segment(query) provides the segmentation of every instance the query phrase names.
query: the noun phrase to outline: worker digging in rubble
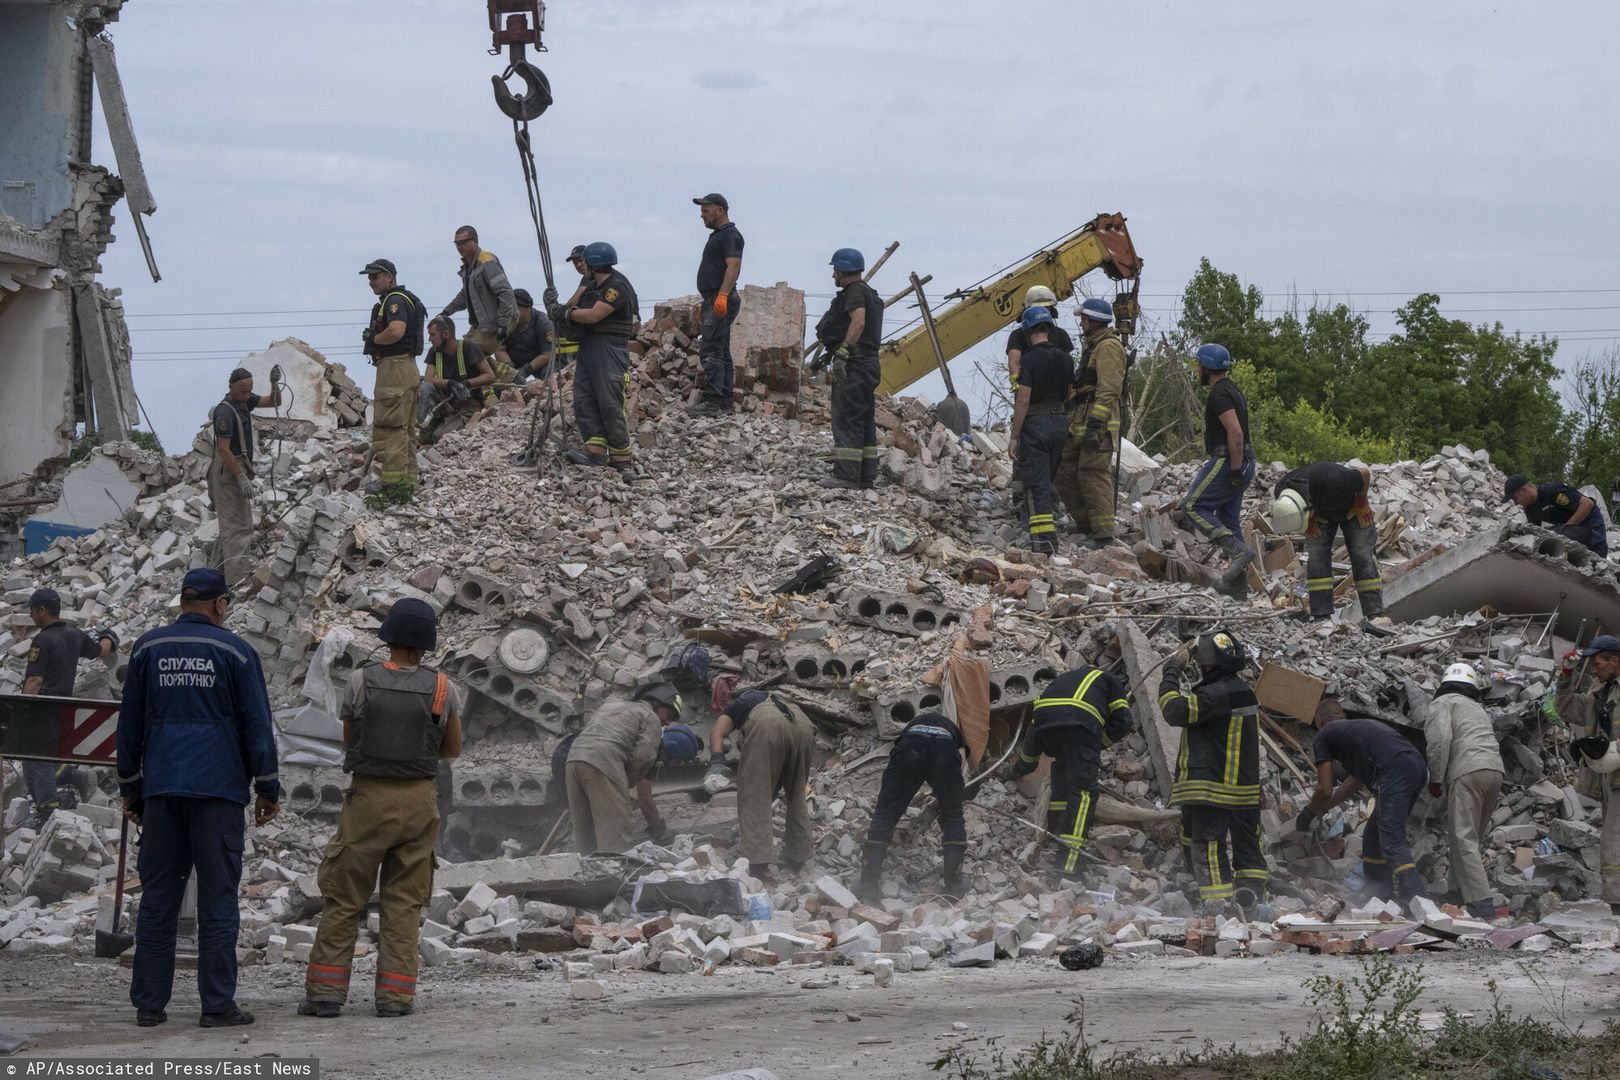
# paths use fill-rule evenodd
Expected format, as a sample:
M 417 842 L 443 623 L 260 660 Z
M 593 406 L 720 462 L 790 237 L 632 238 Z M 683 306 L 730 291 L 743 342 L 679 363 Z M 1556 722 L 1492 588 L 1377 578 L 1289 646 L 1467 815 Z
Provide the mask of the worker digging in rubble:
M 1318 781 L 1306 807 L 1297 815 L 1295 825 L 1300 832 L 1309 832 L 1318 816 L 1363 790 L 1373 795 L 1375 804 L 1362 833 L 1362 864 L 1369 892 L 1381 898 L 1407 899 L 1427 895 L 1428 886 L 1415 864 L 1407 834 L 1410 812 L 1427 785 L 1428 771 L 1423 755 L 1396 729 L 1375 719 L 1345 717 L 1342 709 L 1329 699 L 1318 708 L 1314 721 L 1318 729 L 1312 746 Z M 1334 787 L 1334 762 L 1343 766 L 1349 779 Z
M 814 745 L 814 726 L 799 707 L 763 690 L 748 690 L 733 697 L 713 723 L 710 733 L 710 762 L 703 786 L 712 793 L 727 785 L 729 768 L 725 754 L 725 738 L 735 733 L 741 740 L 736 775 L 737 801 L 741 852 L 748 860 L 753 875 L 767 881 L 775 878 L 776 859 L 772 823 L 773 802 L 779 793 L 784 800 L 785 830 L 779 867 L 789 875 L 797 874 L 814 853 L 807 790 Z
M 1602 897 L 1615 915 L 1620 916 L 1620 744 L 1615 741 L 1620 732 L 1620 640 L 1609 634 L 1596 635 L 1585 649 L 1566 653 L 1561 662 L 1555 704 L 1563 723 L 1578 733 L 1571 745 L 1572 755 L 1578 766 L 1577 791 L 1586 797 L 1599 800 L 1603 811 L 1599 846 Z M 1582 690 L 1581 659 L 1590 660 L 1591 688 Z
M 1528 521 L 1583 545 L 1598 555 L 1607 558 L 1608 550 L 1605 519 L 1595 500 L 1566 483 L 1531 483 L 1523 474 L 1512 474 L 1504 482 L 1504 499 L 1522 508 Z
M 328 844 L 316 877 L 324 903 L 305 973 L 305 995 L 297 1010 L 301 1016 L 338 1017 L 348 996 L 356 937 L 375 887 L 380 901 L 379 949 L 374 982 L 374 1006 L 378 1017 L 400 1017 L 413 1012 L 419 960 L 418 932 L 421 909 L 430 897 L 440 816 L 436 788 L 440 761 L 457 758 L 462 749 L 461 695 L 444 674 L 422 662 L 437 646 L 437 616 L 425 601 L 405 597 L 392 604 L 376 634 L 389 650 L 388 660 L 355 670 L 349 677 L 340 712 L 343 727 L 344 771 L 352 775 L 336 832 Z
M 1200 346 L 1195 353 L 1201 384 L 1210 388 L 1205 410 L 1204 448 L 1209 457 L 1199 469 L 1180 506 L 1193 526 L 1229 556 L 1229 563 L 1216 584 L 1217 590 L 1236 598 L 1247 597 L 1247 569 L 1256 556 L 1242 541 L 1241 511 L 1244 492 L 1253 481 L 1256 467 L 1250 439 L 1248 408 L 1245 397 L 1228 375 L 1232 362 L 1228 349 L 1212 343 Z
M 878 472 L 878 450 L 875 420 L 875 392 L 881 376 L 878 348 L 882 337 L 883 301 L 862 277 L 866 264 L 862 253 L 850 247 L 836 250 L 830 261 L 833 279 L 839 290 L 817 325 L 816 338 L 826 349 L 822 366 L 828 367 L 831 384 L 831 419 L 834 448 L 833 475 L 820 481 L 823 488 L 850 490 L 875 488 Z
M 626 417 L 629 389 L 629 343 L 640 323 L 637 295 L 628 279 L 616 269 L 618 258 L 615 248 L 606 242 L 593 242 L 582 253 L 591 278 L 588 288 L 583 284 L 577 300 L 564 304 L 551 300 L 548 312 L 559 333 L 580 334 L 581 342 L 573 395 L 575 417 L 584 446 L 569 449 L 566 457 L 578 465 L 612 467 L 624 480 L 634 479 L 633 450 Z
M 271 712 L 259 655 L 246 641 L 221 627 L 233 597 L 220 570 L 203 566 L 186 572 L 179 597 L 181 613 L 174 623 L 143 634 L 132 647 L 117 723 L 117 772 L 125 815 L 141 829 L 137 872 L 142 886 L 130 994 L 138 1027 L 164 1024 L 173 986 L 178 920 L 189 877 L 196 874 L 198 952 L 196 980 L 202 1007 L 199 1025 L 208 1029 L 253 1024 L 254 1016 L 236 1005 L 239 892 L 244 846 L 244 808 L 251 800 L 255 825 L 262 828 L 278 814 L 281 792 Z
M 468 224 L 456 229 L 453 242 L 461 260 L 458 271 L 462 289 L 441 310 L 438 317 L 449 318 L 463 310 L 467 310 L 469 327 L 466 336 L 493 364 L 506 368 L 504 381 L 508 381 L 511 365 L 504 345 L 518 318 L 515 292 L 498 258 L 492 253 L 480 248 L 476 229 Z
M 1058 492 L 1076 527 L 1092 546 L 1102 547 L 1116 544 L 1115 499 L 1112 465 L 1120 434 L 1121 406 L 1127 372 L 1127 358 L 1123 342 L 1112 326 L 1113 308 L 1105 299 L 1087 298 L 1078 309 L 1083 337 L 1081 356 L 1068 403 L 1068 437 L 1056 481 Z
M 698 266 L 696 284 L 700 300 L 701 334 L 700 359 L 704 374 L 704 387 L 701 400 L 687 410 L 691 415 L 710 416 L 729 414 L 733 408 L 733 361 L 730 345 L 732 327 L 740 309 L 740 296 L 736 291 L 745 239 L 729 217 L 729 202 L 721 193 L 710 193 L 692 200 L 700 209 L 701 221 L 710 232 Z
M 1371 470 L 1363 465 L 1354 467 L 1328 462 L 1315 462 L 1288 472 L 1274 487 L 1270 519 L 1274 528 L 1281 533 L 1304 533 L 1307 556 L 1307 591 L 1310 619 L 1331 619 L 1334 609 L 1333 551 L 1337 533 L 1342 530 L 1363 619 L 1375 630 L 1390 625 L 1383 613 L 1382 578 L 1376 555 L 1377 533 L 1375 518 L 1369 500 Z
M 470 335 L 458 339 L 453 318 L 440 314 L 428 322 L 429 349 L 424 358 L 424 371 L 417 397 L 417 421 L 421 425 L 418 437 L 419 445 L 430 445 L 438 441 L 441 432 L 453 418 L 460 419 L 476 414 L 495 401 L 490 388 L 496 382 L 496 376 L 488 358 Z
M 1075 350 L 1073 341 L 1067 330 L 1057 323 L 1058 309 L 1057 297 L 1051 288 L 1043 285 L 1032 285 L 1026 291 L 1023 300 L 1023 310 L 1008 337 L 1005 348 L 1011 393 L 1016 394 L 1018 387 L 1023 354 L 1029 345 L 1023 319 L 1032 309 L 1044 309 L 1053 318 L 1048 334 L 1048 341 L 1072 356 Z
M 409 503 L 418 481 L 416 403 L 420 380 L 415 359 L 424 347 L 425 306 L 411 291 L 398 286 L 396 265 L 388 259 L 374 259 L 361 271 L 378 300 L 372 309 L 369 325 L 363 332 L 364 352 L 378 371 L 373 395 L 371 448 L 380 476 L 366 487 L 367 493 L 386 503 Z
M 1032 552 L 1057 554 L 1056 538 L 1054 482 L 1063 456 L 1068 425 L 1064 401 L 1073 380 L 1074 361 L 1071 355 L 1049 339 L 1054 319 L 1045 307 L 1034 307 L 1024 313 L 1025 348 L 1021 351 L 1021 366 L 1010 429 L 1008 450 L 1022 481 L 1024 511 Z
M 252 372 L 238 367 L 229 375 L 227 395 L 210 410 L 210 425 L 213 437 L 213 453 L 207 476 L 207 488 L 218 531 L 210 562 L 223 572 L 228 582 L 239 582 L 249 571 L 254 526 L 252 508 L 255 442 L 251 410 L 281 406 L 281 391 L 275 376 L 280 372 L 279 364 L 272 374 L 271 394 L 265 397 L 254 393 Z
M 1425 725 L 1430 794 L 1443 801 L 1445 808 L 1450 883 L 1472 917 L 1490 922 L 1497 915 L 1493 892 L 1486 875 L 1480 849 L 1481 839 L 1489 832 L 1506 770 L 1491 720 L 1479 702 L 1487 683 L 1473 666 L 1466 663 L 1454 663 L 1446 669 Z
M 1033 718 L 1020 744 L 1012 772 L 1014 781 L 1035 771 L 1042 755 L 1052 758 L 1049 795 L 1045 818 L 1045 831 L 1058 840 L 1051 867 L 1056 878 L 1076 879 L 1090 829 L 1093 809 L 1098 797 L 1098 774 L 1102 749 L 1127 736 L 1134 725 L 1127 690 L 1113 674 L 1084 664 L 1053 679 L 1033 704 Z
M 648 775 L 658 760 L 666 728 L 680 721 L 683 706 L 681 697 L 672 684 L 660 680 L 639 688 L 630 701 L 610 701 L 597 709 L 574 739 L 565 764 L 565 779 L 576 850 L 582 854 L 624 852 L 638 843 L 631 817 L 632 792 L 646 823 L 646 835 L 658 843 L 667 840 L 671 833 L 655 807 Z
M 42 588 L 33 592 L 28 601 L 28 616 L 38 630 L 28 650 L 21 694 L 73 697 L 79 659 L 113 659 L 120 641 L 112 630 L 81 630 L 61 620 L 61 595 L 54 589 Z M 22 760 L 20 764 L 27 791 L 34 808 L 34 828 L 41 829 L 55 809 L 75 809 L 81 796 L 88 798 L 94 787 L 82 767 L 49 761 Z
M 937 815 L 942 834 L 943 894 L 958 899 L 967 893 L 962 867 L 967 842 L 964 812 L 965 772 L 968 754 L 966 741 L 957 725 L 940 712 L 924 712 L 910 720 L 893 743 L 862 851 L 861 876 L 857 892 L 863 900 L 874 904 L 882 899 L 882 871 L 896 826 L 921 786 L 926 782 L 937 803 Z
M 514 366 L 513 382 L 521 384 L 530 379 L 543 380 L 549 376 L 552 362 L 555 356 L 560 370 L 566 360 L 556 352 L 554 329 L 548 316 L 542 311 L 537 310 L 532 296 L 527 289 L 513 290 L 518 313 L 517 321 L 508 335 L 506 346 L 509 358 Z
M 1246 892 L 1239 906 L 1246 909 L 1264 901 L 1270 874 L 1261 839 L 1258 704 L 1252 686 L 1240 675 L 1248 660 L 1244 646 L 1226 630 L 1217 630 L 1181 647 L 1162 668 L 1158 704 L 1167 723 L 1183 730 L 1169 804 L 1181 807 L 1183 851 L 1207 914 L 1223 912 L 1239 887 Z M 1187 667 L 1197 665 L 1196 682 L 1188 678 Z

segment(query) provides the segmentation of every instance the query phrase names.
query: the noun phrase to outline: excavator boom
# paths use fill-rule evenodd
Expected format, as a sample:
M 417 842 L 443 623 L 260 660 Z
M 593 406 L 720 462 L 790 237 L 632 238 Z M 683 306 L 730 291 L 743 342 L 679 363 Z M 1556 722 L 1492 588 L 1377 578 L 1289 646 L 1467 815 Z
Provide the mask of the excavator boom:
M 1060 301 L 1073 295 L 1075 281 L 1100 267 L 1112 280 L 1138 282 L 1142 263 L 1135 251 L 1122 214 L 1102 214 L 993 281 L 955 295 L 955 302 L 932 313 L 941 353 L 949 361 L 1009 325 L 1021 312 L 1023 295 L 1033 284 L 1050 286 Z M 899 337 L 883 343 L 880 352 L 882 377 L 878 390 L 888 394 L 896 394 L 938 367 L 937 355 L 926 326 L 920 325 Z M 1133 331 L 1136 306 L 1134 290 L 1115 300 L 1116 316 L 1122 335 Z

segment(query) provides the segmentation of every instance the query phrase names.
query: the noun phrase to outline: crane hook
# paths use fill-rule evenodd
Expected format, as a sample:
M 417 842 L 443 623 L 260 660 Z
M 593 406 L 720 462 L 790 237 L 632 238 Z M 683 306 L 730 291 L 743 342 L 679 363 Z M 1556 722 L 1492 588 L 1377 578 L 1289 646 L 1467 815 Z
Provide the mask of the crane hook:
M 525 60 L 516 60 L 508 67 L 506 75 L 517 75 L 524 84 L 524 91 L 521 97 L 513 94 L 507 87 L 504 81 L 505 76 L 491 76 L 497 106 L 507 116 L 516 121 L 528 121 L 539 118 L 554 101 L 547 78 L 535 65 Z

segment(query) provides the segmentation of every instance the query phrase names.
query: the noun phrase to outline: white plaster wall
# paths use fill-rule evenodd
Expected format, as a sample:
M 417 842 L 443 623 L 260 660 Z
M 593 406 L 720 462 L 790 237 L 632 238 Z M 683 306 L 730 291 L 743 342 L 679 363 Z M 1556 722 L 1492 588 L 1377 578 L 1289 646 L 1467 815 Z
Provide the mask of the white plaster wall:
M 57 504 L 35 514 L 37 520 L 86 528 L 98 528 L 116 520 L 140 497 L 140 488 L 126 476 L 114 457 L 95 453 L 69 470 L 63 478 L 61 496 Z
M 31 473 L 44 459 L 69 453 L 72 430 L 71 389 L 73 382 L 69 293 L 65 288 L 39 289 L 24 286 L 6 298 L 0 308 L 0 432 L 0 481 Z
M 310 347 L 294 340 L 277 341 L 263 352 L 249 354 L 237 364 L 220 369 L 219 397 L 223 398 L 227 388 L 224 381 L 234 366 L 242 366 L 254 374 L 254 391 L 264 396 L 269 393 L 271 367 L 279 363 L 283 369 L 283 376 L 293 395 L 290 408 L 284 404 L 279 413 L 282 417 L 310 421 L 322 430 L 338 427 L 339 417 L 329 404 L 330 387 L 326 379 L 326 365 Z M 255 413 L 256 416 L 270 416 L 269 411 Z

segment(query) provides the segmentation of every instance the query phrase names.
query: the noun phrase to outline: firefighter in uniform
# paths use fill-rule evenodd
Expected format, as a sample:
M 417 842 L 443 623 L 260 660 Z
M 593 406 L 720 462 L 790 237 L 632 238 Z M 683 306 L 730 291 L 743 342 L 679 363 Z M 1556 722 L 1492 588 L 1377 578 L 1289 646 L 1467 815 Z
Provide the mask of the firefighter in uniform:
M 612 244 L 597 242 L 587 245 L 582 257 L 590 273 L 590 285 L 578 293 L 579 299 L 569 304 L 554 303 L 549 313 L 560 335 L 583 334 L 574 384 L 574 412 L 584 446 L 568 450 L 567 457 L 578 465 L 610 466 L 627 479 L 633 478 L 633 449 L 626 419 L 630 377 L 628 344 L 640 322 L 637 295 L 626 277 L 615 269 L 618 256 Z
M 1163 668 L 1158 701 L 1166 722 L 1183 730 L 1169 804 L 1182 811 L 1182 845 L 1202 901 L 1212 908 L 1234 899 L 1234 881 L 1253 895 L 1243 907 L 1263 899 L 1270 874 L 1261 843 L 1258 708 L 1253 689 L 1239 674 L 1247 660 L 1242 645 L 1224 630 L 1201 635 L 1192 646 L 1183 646 Z M 1197 663 L 1198 679 L 1189 689 L 1183 689 L 1189 663 Z
M 1121 405 L 1127 371 L 1127 354 L 1118 333 L 1110 326 L 1114 313 L 1108 301 L 1090 297 L 1079 307 L 1083 338 L 1080 364 L 1069 401 L 1069 434 L 1057 480 L 1059 495 L 1078 529 L 1099 545 L 1112 542 L 1116 536 L 1114 512 L 1116 496 L 1113 484 L 1112 460 L 1120 437 Z
M 1468 663 L 1454 663 L 1445 671 L 1425 723 L 1425 752 L 1429 762 L 1430 794 L 1445 803 L 1450 881 L 1471 916 L 1489 922 L 1496 918 L 1495 894 L 1486 874 L 1480 848 L 1481 839 L 1490 832 L 1505 772 L 1500 746 L 1490 717 L 1479 701 L 1490 684 Z
M 1073 378 L 1073 357 L 1049 339 L 1054 319 L 1045 307 L 1027 309 L 1022 321 L 1026 337 L 1024 348 L 1020 350 L 1020 369 L 1009 438 L 1009 455 L 1014 458 L 1022 481 L 1024 513 L 1033 552 L 1056 554 L 1055 503 L 1053 485 L 1065 448 L 1067 426 L 1064 399 Z
M 111 630 L 83 632 L 61 620 L 61 597 L 55 589 L 43 588 L 35 591 L 28 600 L 28 614 L 38 630 L 27 655 L 22 694 L 72 697 L 79 659 L 108 659 L 116 654 L 119 639 Z M 36 827 L 41 827 L 56 808 L 74 809 L 82 792 L 88 797 L 90 784 L 80 767 L 60 763 L 26 760 L 20 763 L 27 789 L 34 807 Z
M 1544 527 L 1566 538 L 1582 544 L 1599 556 L 1607 557 L 1606 521 L 1595 500 L 1569 485 L 1561 483 L 1530 483 L 1523 474 L 1515 474 L 1506 478 L 1503 498 L 1521 507 L 1530 523 Z
M 815 334 L 826 350 L 826 365 L 830 367 L 832 429 L 835 457 L 833 476 L 822 480 L 821 486 L 833 489 L 874 488 L 878 473 L 878 451 L 875 418 L 875 394 L 881 376 L 878 348 L 882 335 L 883 301 L 861 277 L 866 265 L 861 251 L 844 247 L 832 255 L 833 279 L 840 290 L 817 325 Z
M 1620 730 L 1620 639 L 1607 634 L 1595 636 L 1587 648 L 1566 654 L 1561 664 L 1555 703 L 1559 717 L 1576 735 L 1571 748 L 1578 766 L 1577 791 L 1602 803 L 1602 821 L 1599 850 L 1602 897 L 1615 915 L 1620 915 L 1620 767 L 1620 746 L 1615 742 Z M 1584 691 L 1578 689 L 1581 682 L 1578 671 L 1582 657 L 1590 661 L 1592 685 Z
M 425 307 L 414 294 L 398 285 L 395 265 L 387 259 L 375 259 L 361 271 L 378 299 L 372 310 L 370 323 L 363 334 L 364 351 L 378 371 L 373 398 L 372 450 L 381 478 L 367 490 L 391 502 L 404 503 L 410 500 L 418 479 L 416 426 L 414 416 L 420 378 L 415 359 L 423 347 Z
M 1307 589 L 1310 618 L 1327 619 L 1333 615 L 1335 579 L 1331 561 L 1337 532 L 1342 529 L 1362 613 L 1365 620 L 1383 620 L 1382 579 L 1376 556 L 1377 535 L 1375 517 L 1369 503 L 1370 469 L 1317 461 L 1289 472 L 1275 485 L 1271 516 L 1273 527 L 1281 533 L 1304 532 L 1307 552 Z
M 741 739 L 736 781 L 741 850 L 756 877 L 769 878 L 775 858 L 772 825 L 774 799 L 779 792 L 784 799 L 785 829 L 781 862 L 789 874 L 797 873 L 813 853 L 813 838 L 806 792 L 814 745 L 814 726 L 799 707 L 765 691 L 749 690 L 734 697 L 715 720 L 710 733 L 710 764 L 703 786 L 712 793 L 726 786 L 728 767 L 724 752 L 725 738 L 735 731 Z
M 1052 289 L 1042 285 L 1035 285 L 1027 288 L 1023 302 L 1023 309 L 1014 329 L 1010 333 L 1005 347 L 1011 392 L 1016 396 L 1023 353 L 1030 347 L 1022 320 L 1031 310 L 1045 309 L 1054 320 L 1048 332 L 1048 340 L 1070 355 L 1074 352 L 1073 342 L 1068 332 L 1056 323 L 1058 301 Z
M 420 663 L 436 646 L 437 620 L 432 608 L 422 601 L 407 597 L 395 602 L 376 633 L 389 650 L 389 659 L 352 672 L 341 708 L 344 733 L 344 771 L 353 774 L 337 830 L 328 845 L 316 878 L 324 903 L 305 975 L 305 997 L 296 1010 L 301 1015 L 336 1018 L 347 998 L 358 926 L 376 887 L 380 914 L 379 949 L 374 984 L 376 1016 L 401 1017 L 413 1011 L 419 959 L 418 934 L 421 909 L 431 894 L 439 816 L 436 784 L 441 760 L 459 757 L 462 739 L 459 696 L 445 674 Z
M 1012 775 L 1017 779 L 1034 771 L 1042 754 L 1052 758 L 1045 830 L 1059 839 L 1054 868 L 1061 877 L 1075 876 L 1091 823 L 1091 810 L 1098 797 L 1098 772 L 1102 749 L 1129 734 L 1133 723 L 1127 691 L 1115 676 L 1097 668 L 1082 666 L 1056 677 L 1034 702 L 1034 719 L 1020 746 Z
M 126 816 L 142 829 L 137 868 L 142 887 L 130 995 L 139 1027 L 164 1023 L 173 983 L 176 938 L 182 898 L 194 869 L 197 881 L 198 960 L 196 980 L 203 1009 L 199 1026 L 211 1028 L 252 1024 L 254 1017 L 236 1006 L 239 889 L 244 849 L 244 807 L 253 800 L 255 825 L 263 827 L 278 813 L 281 791 L 269 703 L 259 657 L 250 645 L 221 626 L 233 597 L 220 570 L 207 567 L 190 570 L 183 579 L 178 620 L 140 636 L 132 648 L 117 725 L 117 772 Z
M 490 388 L 497 378 L 488 358 L 470 336 L 458 339 L 452 317 L 439 315 L 427 324 L 430 347 L 425 359 L 423 376 L 417 398 L 417 420 L 420 425 L 419 442 L 426 445 L 435 442 L 451 413 L 475 414 L 494 401 Z
M 574 739 L 565 761 L 565 783 L 577 852 L 625 852 L 637 843 L 631 812 L 632 793 L 640 807 L 649 837 L 661 843 L 669 834 L 653 803 L 648 775 L 659 758 L 665 730 L 681 718 L 682 701 L 673 684 L 656 681 L 638 690 L 633 700 L 609 702 L 597 709 Z
M 446 319 L 463 310 L 469 314 L 467 337 L 488 357 L 506 369 L 505 376 L 510 378 L 511 370 L 504 348 L 507 337 L 516 324 L 518 317 L 515 293 L 498 258 L 491 252 L 481 249 L 476 229 L 468 224 L 459 228 L 454 235 L 454 245 L 462 261 L 458 269 L 461 289 L 439 314 Z
M 1230 558 L 1215 586 L 1216 590 L 1238 599 L 1248 596 L 1247 569 L 1257 555 L 1243 543 L 1241 514 L 1244 492 L 1255 478 L 1256 466 L 1250 436 L 1247 400 L 1228 374 L 1233 364 L 1229 351 L 1222 345 L 1211 343 L 1200 346 L 1195 353 L 1201 386 L 1210 387 L 1205 407 L 1204 448 L 1209 457 L 1200 468 L 1180 505 L 1189 523 Z
M 873 903 L 881 898 L 881 876 L 895 827 L 922 785 L 927 783 L 936 801 L 943 842 L 943 894 L 962 897 L 966 890 L 961 868 L 967 845 L 964 811 L 964 772 L 967 762 L 967 745 L 959 727 L 941 713 L 930 712 L 917 715 L 907 724 L 893 744 L 863 848 L 861 877 L 858 891 L 862 899 Z
M 578 358 L 584 328 L 557 322 L 553 313 L 558 309 L 557 303 L 558 295 L 554 289 L 547 289 L 543 295 L 546 313 L 553 324 L 555 351 L 555 361 L 560 368 L 572 363 Z M 580 303 L 587 291 L 592 288 L 592 277 L 584 260 L 585 245 L 574 245 L 566 259 L 580 275 L 580 280 L 563 308 Z

